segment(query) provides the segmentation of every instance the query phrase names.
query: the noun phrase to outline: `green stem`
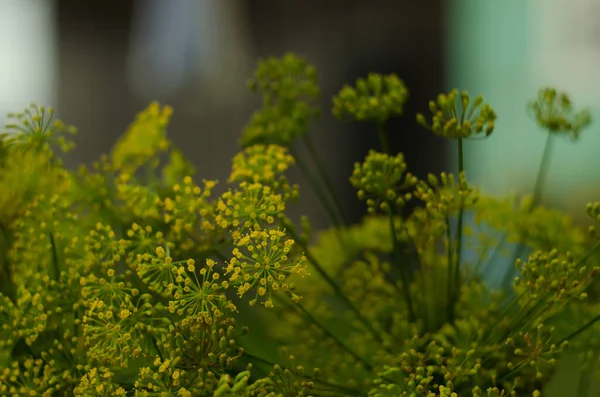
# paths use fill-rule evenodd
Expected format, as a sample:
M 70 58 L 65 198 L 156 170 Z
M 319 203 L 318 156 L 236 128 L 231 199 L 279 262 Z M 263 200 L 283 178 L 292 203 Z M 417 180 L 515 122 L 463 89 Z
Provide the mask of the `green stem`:
M 507 239 L 507 234 L 505 233 L 497 244 L 493 251 L 485 263 L 482 270 L 481 274 L 484 275 L 488 272 L 493 263 L 500 253 L 505 244 L 505 243 Z
M 484 263 L 484 260 L 488 253 L 489 249 L 488 247 L 484 246 L 479 254 L 476 262 L 473 268 L 471 276 L 469 279 L 470 281 L 475 280 L 478 278 L 478 274 L 480 273 L 480 270 Z
M 592 326 L 597 322 L 600 321 L 600 314 L 591 319 L 588 323 L 587 323 L 570 334 L 562 339 L 557 345 L 559 346 L 566 341 L 569 341 L 573 339 L 578 336 Z
M 551 156 L 553 145 L 553 134 L 549 133 L 546 142 L 543 153 L 534 188 L 533 198 L 531 208 L 531 210 L 538 204 L 541 199 L 545 182 L 546 182 L 549 169 L 549 163 Z
M 600 241 L 597 241 L 584 255 L 577 263 L 577 268 L 586 262 L 591 256 L 594 252 L 600 248 Z
M 452 301 L 453 293 L 452 281 L 453 279 L 453 270 L 452 251 L 452 247 L 451 230 L 449 217 L 446 215 L 445 219 L 446 227 L 447 251 L 447 263 L 448 268 L 447 283 L 447 310 L 448 320 L 451 324 L 454 320 L 454 306 Z
M 378 134 L 379 139 L 382 147 L 382 151 L 387 154 L 390 154 L 389 144 L 388 142 L 387 135 L 384 126 L 385 125 L 381 122 L 377 124 Z
M 329 176 L 322 160 L 318 153 L 314 144 L 312 140 L 308 134 L 304 134 L 304 141 L 309 153 L 317 167 L 317 169 L 324 183 L 326 189 L 332 201 L 333 207 L 332 207 L 341 224 L 344 226 L 346 223 L 342 215 L 341 206 L 340 202 L 336 196 L 332 181 Z
M 588 362 L 587 367 L 582 369 L 579 380 L 577 390 L 577 397 L 583 397 L 587 396 L 590 384 L 590 380 L 592 372 L 594 365 L 593 363 Z M 584 357 L 584 362 L 581 364 L 586 364 L 586 360 Z
M 302 157 L 294 153 L 292 153 L 300 169 L 305 176 L 308 180 L 316 194 L 332 223 L 337 227 L 343 227 L 343 222 L 338 215 L 325 194 L 319 182 L 310 170 L 307 164 L 303 161 Z
M 397 236 L 394 223 L 394 218 L 392 208 L 392 203 L 388 202 L 389 211 L 388 212 L 390 230 L 393 246 L 393 252 L 395 257 L 396 263 L 400 270 L 401 278 L 403 286 L 402 291 L 407 305 L 409 316 L 409 321 L 412 322 L 416 321 L 416 316 L 414 309 L 410 292 L 410 288 L 411 282 L 406 267 L 407 263 L 403 261 Z
M 360 396 L 363 392 L 358 390 L 349 388 L 339 385 L 332 384 L 315 378 L 311 378 L 307 376 L 303 375 L 299 375 L 300 377 L 311 380 L 316 383 L 320 383 L 320 384 L 334 388 L 340 390 L 336 392 L 345 392 L 349 395 L 356 396 Z M 255 361 L 261 362 L 261 363 L 272 367 L 276 365 L 275 363 L 271 361 L 248 352 L 244 351 L 243 355 Z
M 283 219 L 280 220 L 282 224 L 296 242 L 300 244 L 304 250 L 304 254 L 308 261 L 312 264 L 319 274 L 327 283 L 333 291 L 350 309 L 357 318 L 372 335 L 377 340 L 383 345 L 384 343 L 383 339 L 370 323 L 360 312 L 344 293 L 338 285 L 327 273 L 317 260 L 310 252 L 308 247 L 304 241 L 300 239 L 294 228 L 290 223 Z
M 59 261 L 58 250 L 56 244 L 56 243 L 53 232 L 49 232 L 48 235 L 50 241 L 52 253 L 52 268 L 54 279 L 58 282 L 60 279 L 60 266 Z
M 301 312 L 305 319 L 312 323 L 318 327 L 330 338 L 339 346 L 343 349 L 363 365 L 366 370 L 370 371 L 374 368 L 368 361 L 359 355 L 344 343 L 326 327 L 320 322 L 303 306 L 299 303 L 295 303 L 294 306 L 299 312 Z M 276 298 L 279 302 L 283 303 L 281 299 L 276 296 Z
M 0 239 L 1 237 L 0 246 L 0 293 L 6 296 L 14 303 L 16 303 L 16 298 L 15 287 L 13 284 L 13 280 L 8 255 L 11 244 L 8 232 L 4 225 L 0 224 Z
M 460 273 L 461 259 L 462 247 L 463 233 L 464 209 L 461 200 L 458 216 L 456 239 L 457 239 L 456 246 L 456 263 L 454 267 L 454 288 L 452 305 L 454 306 L 460 297 Z M 463 139 L 459 137 L 458 142 L 458 166 L 459 176 L 464 173 Z
M 486 331 L 482 339 L 484 342 L 487 338 L 500 323 L 502 320 L 506 318 L 506 316 L 509 312 L 519 301 L 524 294 L 525 292 L 524 290 L 520 295 L 512 300 L 512 301 L 503 311 L 497 318 L 493 325 Z
M 544 186 L 547 178 L 553 145 L 553 134 L 549 133 L 545 145 L 534 188 L 533 196 L 531 204 L 526 211 L 529 213 L 538 205 L 541 200 Z M 503 280 L 503 286 L 506 286 L 514 276 L 515 270 L 513 266 L 512 266 L 517 259 L 521 257 L 526 248 L 525 243 L 525 238 L 526 230 L 519 240 L 521 240 L 515 251 L 509 268 Z

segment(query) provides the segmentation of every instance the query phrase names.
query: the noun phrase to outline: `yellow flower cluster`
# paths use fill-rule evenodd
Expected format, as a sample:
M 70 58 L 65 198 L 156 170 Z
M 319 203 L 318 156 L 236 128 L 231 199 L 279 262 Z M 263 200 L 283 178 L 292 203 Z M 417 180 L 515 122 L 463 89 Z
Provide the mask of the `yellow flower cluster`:
M 238 189 L 226 191 L 219 199 L 217 204 L 215 221 L 221 228 L 231 230 L 234 234 L 234 238 L 239 238 L 241 233 L 251 230 L 257 230 L 263 227 L 268 227 L 274 224 L 278 217 L 285 209 L 285 203 L 281 195 L 274 193 L 271 187 L 258 183 L 253 183 L 241 182 Z
M 408 172 L 402 153 L 391 153 L 381 129 L 386 119 L 403 114 L 407 91 L 399 77 L 372 74 L 343 89 L 334 100 L 334 115 L 377 123 L 385 153 L 370 151 L 363 162 L 356 163 L 350 180 L 371 214 L 349 226 L 306 129 L 317 114 L 316 71 L 306 61 L 291 54 L 262 61 L 250 86 L 262 96 L 263 108 L 253 116 L 242 137 L 243 150 L 234 157 L 228 186 L 216 193 L 216 180 L 198 178 L 191 164 L 166 136 L 172 108 L 154 103 L 140 113 L 108 156 L 103 156 L 91 167 L 72 172 L 64 168 L 52 150 L 68 128 L 54 121 L 51 109 L 33 107 L 16 116 L 18 121 L 7 128 L 15 135 L 0 137 L 0 396 L 141 396 L 292 397 L 327 396 L 477 397 L 540 396 L 556 372 L 566 346 L 583 350 L 586 378 L 600 356 L 600 307 L 596 276 L 600 261 L 598 237 L 572 222 L 566 215 L 539 205 L 539 188 L 532 199 L 502 199 L 482 197 L 466 178 L 462 161 L 462 139 L 494 130 L 496 113 L 480 99 L 453 91 L 431 102 L 432 121 L 418 120 L 435 133 L 459 141 L 459 172 L 419 179 Z M 298 227 L 287 212 L 299 191 L 284 175 L 296 162 L 309 179 L 335 227 L 318 232 L 314 243 L 307 218 Z M 538 122 L 553 132 L 579 132 L 588 119 L 572 112 L 567 97 L 545 90 L 534 108 Z M 307 145 L 312 163 L 293 157 L 297 137 Z M 508 282 L 496 287 L 487 271 L 503 271 Z M 600 218 L 600 204 L 590 204 L 586 210 L 596 224 Z M 496 259 L 509 253 L 512 272 L 501 269 Z
M 229 276 L 230 281 L 240 283 L 237 287 L 238 294 L 242 296 L 255 286 L 256 290 L 255 298 L 250 301 L 251 306 L 255 304 L 259 298 L 263 299 L 262 303 L 267 307 L 274 307 L 271 297 L 272 293 L 281 290 L 289 293 L 294 301 L 298 301 L 300 297 L 290 290 L 290 285 L 285 282 L 289 275 L 298 275 L 303 276 L 308 274 L 306 260 L 304 256 L 297 258 L 291 257 L 291 250 L 294 244 L 294 240 L 285 238 L 285 232 L 278 229 L 272 230 L 255 230 L 240 237 L 235 243 L 236 247 L 232 252 L 233 256 L 227 265 L 226 272 Z
M 172 108 L 167 106 L 162 108 L 157 102 L 153 102 L 146 110 L 140 112 L 125 134 L 114 147 L 110 159 L 112 167 L 128 174 L 132 174 L 141 166 L 152 161 L 157 161 L 159 153 L 166 151 L 169 147 L 169 142 L 166 138 L 166 128 L 172 114 Z
M 237 182 L 258 183 L 269 186 L 277 193 L 281 194 L 285 201 L 293 200 L 298 197 L 298 186 L 289 184 L 286 177 L 283 174 L 295 161 L 286 148 L 278 145 L 253 145 L 244 149 L 244 151 L 234 156 L 232 163 L 232 170 L 229 178 L 229 182 Z

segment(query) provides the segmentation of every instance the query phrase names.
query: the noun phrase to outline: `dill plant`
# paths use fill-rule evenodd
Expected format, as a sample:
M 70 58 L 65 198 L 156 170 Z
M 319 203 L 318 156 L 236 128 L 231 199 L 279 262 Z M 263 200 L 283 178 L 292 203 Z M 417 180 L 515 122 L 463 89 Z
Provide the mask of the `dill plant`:
M 560 134 L 577 138 L 590 121 L 587 111 L 575 112 L 566 94 L 543 88 L 528 109 L 548 137 L 533 195 L 498 198 L 481 195 L 469 181 L 463 165 L 464 140 L 488 138 L 494 130 L 497 113 L 481 98 L 454 90 L 429 103 L 430 114 L 415 116 L 425 130 L 451 140 L 458 149 L 458 172 L 419 178 L 411 174 L 402 153 L 390 153 L 386 122 L 402 115 L 409 90 L 396 75 L 371 74 L 344 88 L 333 98 L 333 115 L 342 120 L 372 123 L 382 143 L 355 166 L 349 179 L 369 211 L 359 224 L 349 225 L 343 218 L 334 189 L 307 129 L 320 113 L 315 68 L 296 55 L 261 60 L 249 87 L 262 97 L 263 106 L 253 114 L 240 139 L 242 150 L 233 158 L 231 175 L 222 194 L 213 193 L 217 181 L 197 176 L 191 164 L 166 134 L 172 108 L 153 103 L 139 114 L 109 154 L 75 172 L 63 168 L 55 149 L 72 150 L 68 134 L 76 131 L 55 119 L 51 109 L 34 106 L 17 115 L 0 142 L 0 396 L 293 396 L 454 397 L 542 396 L 567 348 L 580 356 L 582 380 L 569 395 L 585 396 L 587 380 L 596 373 L 600 341 L 596 336 L 600 317 L 599 290 L 595 277 L 600 261 L 596 224 L 600 221 L 600 203 L 591 203 L 585 208 L 592 221 L 587 231 L 564 214 L 539 204 L 554 142 Z M 314 237 L 306 217 L 298 225 L 284 214 L 301 192 L 284 174 L 298 165 L 314 188 L 333 225 Z M 483 277 L 489 270 L 509 264 L 502 286 L 491 287 Z M 307 159 L 295 156 L 299 144 L 307 147 Z M 402 210 L 408 202 L 417 203 L 411 213 Z

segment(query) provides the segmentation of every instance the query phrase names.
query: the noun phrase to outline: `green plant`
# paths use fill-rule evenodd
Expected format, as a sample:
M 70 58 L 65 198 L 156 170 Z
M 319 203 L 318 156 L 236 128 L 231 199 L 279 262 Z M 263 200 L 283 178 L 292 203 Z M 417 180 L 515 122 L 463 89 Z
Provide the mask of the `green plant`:
M 397 76 L 372 74 L 343 89 L 333 100 L 333 114 L 342 120 L 372 122 L 378 131 L 383 152 L 371 150 L 363 162 L 356 164 L 349 180 L 369 209 L 361 224 L 347 225 L 331 183 L 307 128 L 318 115 L 316 69 L 292 54 L 260 62 L 250 87 L 262 96 L 263 107 L 253 115 L 241 138 L 243 149 L 234 159 L 228 188 L 221 194 L 213 193 L 217 181 L 197 178 L 192 166 L 165 134 L 172 109 L 154 103 L 140 113 L 108 156 L 75 172 L 65 169 L 52 148 L 58 144 L 67 151 L 73 146 L 64 134 L 75 130 L 55 121 L 50 109 L 32 107 L 16 117 L 0 144 L 0 396 L 422 396 L 541 396 L 566 348 L 581 353 L 583 379 L 592 374 L 600 345 L 593 332 L 600 317 L 595 275 L 600 259 L 595 228 L 583 230 L 564 214 L 539 205 L 551 151 L 547 145 L 533 196 L 498 198 L 483 196 L 469 182 L 463 166 L 463 140 L 491 136 L 497 115 L 481 98 L 453 91 L 428 104 L 432 116 L 417 115 L 417 121 L 427 129 L 456 143 L 459 155 L 458 172 L 420 178 L 409 173 L 402 154 L 390 152 L 385 122 L 401 114 L 409 91 Z M 557 134 L 571 134 L 575 139 L 591 120 L 587 112 L 574 113 L 567 96 L 545 88 L 530 108 L 538 124 L 547 131 L 550 144 Z M 304 171 L 333 224 L 313 238 L 307 218 L 298 225 L 284 214 L 300 193 L 297 185 L 289 182 L 284 173 L 296 164 Z M 487 270 L 510 263 L 503 286 L 493 289 L 484 279 Z M 595 224 L 600 221 L 600 202 L 586 207 Z M 295 156 L 298 143 L 306 145 L 310 158 Z M 585 381 L 571 395 L 585 395 Z M 408 201 L 416 204 L 410 213 L 402 215 Z

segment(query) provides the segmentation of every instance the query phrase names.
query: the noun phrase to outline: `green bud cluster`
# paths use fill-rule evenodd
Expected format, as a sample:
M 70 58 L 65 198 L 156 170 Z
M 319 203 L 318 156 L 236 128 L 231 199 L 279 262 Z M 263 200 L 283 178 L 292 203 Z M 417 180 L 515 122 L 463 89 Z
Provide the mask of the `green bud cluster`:
M 65 153 L 74 147 L 74 143 L 65 137 L 66 134 L 75 134 L 77 131 L 75 127 L 67 126 L 61 121 L 54 118 L 54 109 L 50 107 L 39 106 L 32 104 L 21 113 L 8 113 L 8 119 L 14 121 L 6 125 L 7 137 L 4 141 L 4 145 L 10 145 L 18 142 L 23 143 L 25 148 L 34 147 L 38 149 L 50 143 L 58 145 Z
M 446 216 L 455 212 L 460 209 L 474 205 L 479 200 L 479 194 L 474 188 L 469 186 L 464 173 L 460 173 L 457 178 L 452 174 L 441 173 L 439 178 L 432 174 L 428 175 L 427 181 L 419 181 L 416 185 L 414 196 L 425 203 L 427 210 L 434 214 L 442 216 Z
M 406 171 L 407 167 L 402 154 L 392 156 L 371 150 L 365 159 L 363 163 L 355 163 L 353 173 L 350 179 L 351 184 L 358 190 L 358 198 L 366 201 L 369 213 L 374 213 L 378 210 L 386 212 L 390 209 L 390 204 L 402 206 L 405 202 L 411 198 L 411 194 L 406 190 L 416 183 L 416 178 Z
M 247 83 L 250 90 L 261 95 L 263 104 L 263 108 L 253 114 L 250 121 L 243 131 L 240 143 L 243 148 L 256 144 L 275 144 L 283 146 L 288 146 L 297 138 L 306 133 L 309 123 L 319 115 L 319 110 L 314 103 L 321 93 L 316 83 L 317 79 L 316 69 L 305 60 L 293 54 L 288 54 L 281 58 L 270 58 L 259 62 L 253 78 Z
M 404 105 L 408 97 L 408 91 L 403 81 L 394 74 L 384 75 L 371 73 L 365 78 L 361 78 L 357 79 L 355 86 L 345 86 L 333 99 L 333 108 L 332 112 L 335 117 L 341 120 L 349 119 L 350 120 L 374 122 L 378 124 L 382 124 L 392 117 L 399 116 L 403 114 Z
M 466 91 L 462 91 L 459 96 L 458 90 L 454 89 L 449 94 L 440 94 L 436 101 L 429 101 L 429 109 L 432 115 L 431 122 L 428 122 L 423 114 L 419 113 L 416 117 L 417 121 L 420 125 L 436 134 L 447 138 L 456 139 L 466 138 L 483 133 L 488 137 L 493 131 L 495 126 L 496 114 L 490 105 L 483 103 L 483 96 L 478 96 L 472 102 L 470 96 Z
M 588 110 L 574 111 L 571 100 L 568 95 L 553 88 L 544 88 L 539 91 L 537 100 L 531 102 L 528 107 L 539 126 L 545 129 L 550 133 L 555 134 L 570 134 L 574 139 L 578 138 L 582 130 L 586 128 L 591 122 L 591 117 Z

